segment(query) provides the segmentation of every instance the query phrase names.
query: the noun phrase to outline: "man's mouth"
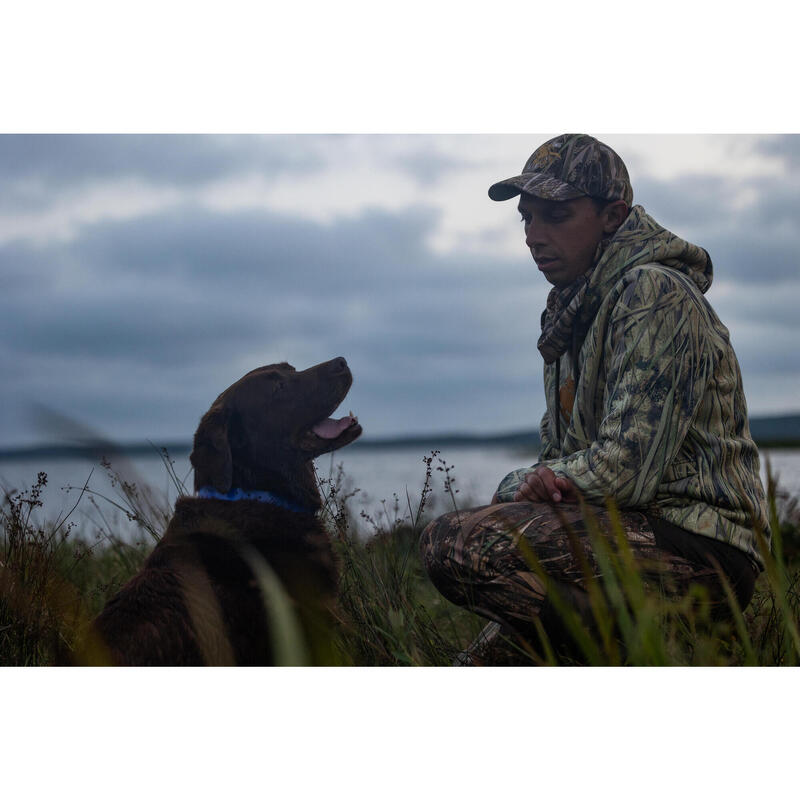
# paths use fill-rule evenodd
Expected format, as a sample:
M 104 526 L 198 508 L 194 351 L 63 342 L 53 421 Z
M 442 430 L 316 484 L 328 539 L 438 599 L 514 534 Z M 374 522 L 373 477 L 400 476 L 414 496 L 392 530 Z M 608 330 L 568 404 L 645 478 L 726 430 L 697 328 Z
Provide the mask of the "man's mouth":
M 540 271 L 546 271 L 559 261 L 557 258 L 549 258 L 541 257 L 537 258 L 535 257 L 534 259 L 537 266 Z

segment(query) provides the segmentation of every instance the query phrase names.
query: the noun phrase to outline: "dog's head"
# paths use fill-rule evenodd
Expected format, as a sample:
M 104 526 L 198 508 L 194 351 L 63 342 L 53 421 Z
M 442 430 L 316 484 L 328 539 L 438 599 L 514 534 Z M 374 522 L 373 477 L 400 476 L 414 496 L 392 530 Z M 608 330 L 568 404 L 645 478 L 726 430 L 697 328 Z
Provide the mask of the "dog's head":
M 195 489 L 208 486 L 224 493 L 233 488 L 255 491 L 273 491 L 303 506 L 319 508 L 320 500 L 311 461 L 318 456 L 350 444 L 363 430 L 353 415 L 335 419 L 329 418 L 345 397 L 352 383 L 352 375 L 344 358 L 337 358 L 299 372 L 287 363 L 264 366 L 250 372 L 223 392 L 203 417 L 197 430 L 190 459 L 195 471 Z

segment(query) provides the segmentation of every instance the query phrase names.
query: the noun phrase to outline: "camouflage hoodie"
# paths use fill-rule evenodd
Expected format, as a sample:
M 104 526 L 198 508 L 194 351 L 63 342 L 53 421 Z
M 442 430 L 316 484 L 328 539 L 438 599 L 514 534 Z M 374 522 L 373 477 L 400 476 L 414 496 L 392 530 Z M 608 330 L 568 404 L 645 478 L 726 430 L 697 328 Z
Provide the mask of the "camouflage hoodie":
M 572 480 L 590 503 L 613 497 L 620 507 L 642 509 L 690 531 L 729 543 L 746 552 L 763 568 L 754 531 L 757 527 L 769 537 L 765 496 L 759 473 L 759 455 L 750 435 L 740 370 L 726 330 L 703 295 L 712 283 L 712 263 L 706 252 L 662 228 L 639 206 L 634 206 L 623 224 L 604 247 L 593 271 L 573 328 L 572 346 L 552 364 L 545 364 L 544 378 L 547 406 L 540 428 L 542 447 L 539 463 Z M 500 484 L 497 497 L 508 503 L 529 467 L 511 472 Z

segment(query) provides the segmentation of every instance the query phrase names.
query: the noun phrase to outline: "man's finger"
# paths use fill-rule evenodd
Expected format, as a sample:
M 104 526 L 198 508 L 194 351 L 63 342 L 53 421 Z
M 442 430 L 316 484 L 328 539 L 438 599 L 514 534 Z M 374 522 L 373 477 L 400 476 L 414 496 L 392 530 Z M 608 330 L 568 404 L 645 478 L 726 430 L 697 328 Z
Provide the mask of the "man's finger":
M 542 470 L 537 470 L 533 473 L 529 474 L 526 478 L 527 482 L 534 492 L 536 501 L 548 501 L 552 494 L 552 490 L 548 487 L 545 475 Z
M 526 475 L 526 479 L 521 482 L 514 497 L 515 501 L 528 501 L 535 502 L 539 499 L 537 489 L 529 483 Z
M 523 479 L 519 485 L 514 499 L 520 501 L 526 500 L 532 502 L 539 502 L 542 498 L 542 494 L 544 490 L 540 480 L 535 473 L 529 473 Z
M 545 492 L 543 499 L 551 500 L 555 502 L 560 502 L 562 498 L 559 488 L 556 483 L 556 476 L 554 472 L 546 467 L 541 467 L 535 472 L 542 484 Z
M 555 482 L 557 477 L 549 468 L 540 467 L 526 475 L 520 484 L 514 496 L 514 501 L 549 502 L 561 502 L 562 494 Z
M 565 500 L 573 501 L 577 499 L 577 491 L 574 483 L 570 480 L 562 476 L 556 476 L 555 483 Z

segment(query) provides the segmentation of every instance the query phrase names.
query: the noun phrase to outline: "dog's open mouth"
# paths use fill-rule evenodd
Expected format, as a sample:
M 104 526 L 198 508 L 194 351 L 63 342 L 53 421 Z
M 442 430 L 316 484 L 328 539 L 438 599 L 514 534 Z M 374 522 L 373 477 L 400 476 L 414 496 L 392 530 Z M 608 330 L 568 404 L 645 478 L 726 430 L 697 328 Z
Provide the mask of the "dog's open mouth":
M 354 425 L 358 425 L 358 418 L 350 411 L 348 415 L 339 419 L 329 418 L 318 423 L 311 428 L 312 432 L 320 438 L 330 440 L 335 439 L 345 431 Z
M 362 429 L 356 417 L 351 412 L 346 416 L 338 419 L 330 417 L 315 424 L 301 437 L 300 444 L 302 449 L 313 457 L 336 450 L 349 444 L 361 435 Z

